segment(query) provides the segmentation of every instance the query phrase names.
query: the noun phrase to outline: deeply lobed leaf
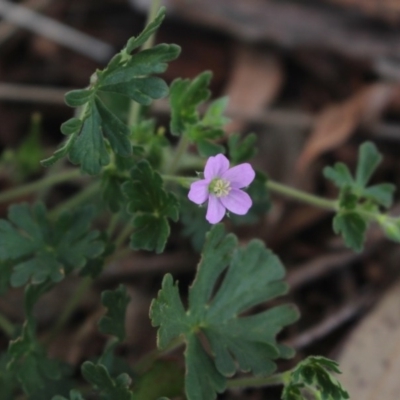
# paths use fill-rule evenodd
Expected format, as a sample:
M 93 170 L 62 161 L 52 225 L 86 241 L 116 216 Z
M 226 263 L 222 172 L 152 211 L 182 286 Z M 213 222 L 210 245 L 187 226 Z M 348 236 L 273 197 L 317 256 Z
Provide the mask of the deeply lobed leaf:
M 177 198 L 171 193 L 164 190 L 162 178 L 157 172 L 153 170 L 148 162 L 144 160 L 136 165 L 131 171 L 131 179 L 127 182 L 123 184 L 123 191 L 128 199 L 128 211 L 134 215 L 133 221 L 134 231 L 131 237 L 131 247 L 135 249 L 155 250 L 158 253 L 162 252 L 165 246 L 170 230 L 168 219 L 177 221 L 179 210 Z
M 164 72 L 168 66 L 168 62 L 177 58 L 180 52 L 179 46 L 173 45 L 161 44 L 149 49 L 141 51 L 133 55 L 130 54 L 133 50 L 140 46 L 158 29 L 165 15 L 165 8 L 161 8 L 154 21 L 149 24 L 137 38 L 130 39 L 124 49 L 112 59 L 104 70 L 96 72 L 92 78 L 89 88 L 71 91 L 65 95 L 66 103 L 72 107 L 82 107 L 80 118 L 73 118 L 62 125 L 62 132 L 70 135 L 65 143 L 49 158 L 41 162 L 45 166 L 49 166 L 64 156 L 69 155 L 70 162 L 81 165 L 81 170 L 91 175 L 98 175 L 103 167 L 110 163 L 110 149 L 117 155 L 124 157 L 132 157 L 132 145 L 130 141 L 130 128 L 103 103 L 102 96 L 109 94 L 117 94 L 127 97 L 136 102 L 143 105 L 148 105 L 155 99 L 165 97 L 168 93 L 168 87 L 164 80 L 151 75 Z
M 97 240 L 99 233 L 95 231 L 89 231 L 94 212 L 92 207 L 88 206 L 72 212 L 64 212 L 55 223 L 51 222 L 46 215 L 46 207 L 40 202 L 31 208 L 26 203 L 11 206 L 8 213 L 9 221 L 0 220 L 0 261 L 13 263 L 13 268 L 10 279 L 13 287 L 23 286 L 29 281 L 35 284 L 43 283 L 48 279 L 54 282 L 62 280 L 66 273 L 83 267 L 88 259 L 92 259 L 100 255 L 103 250 L 103 243 Z
M 285 305 L 269 309 L 260 313 L 243 317 L 239 316 L 253 307 L 285 293 L 288 287 L 282 281 L 284 270 L 278 258 L 265 248 L 262 242 L 256 240 L 251 242 L 244 248 L 237 248 L 237 239 L 233 234 L 226 235 L 222 226 L 218 225 L 209 232 L 195 279 L 189 291 L 189 306 L 186 312 L 180 298 L 178 288 L 169 274 L 165 276 L 161 290 L 151 306 L 152 325 L 159 327 L 158 336 L 158 347 L 163 349 L 176 337 L 183 335 L 186 343 L 186 392 L 189 400 L 210 400 L 225 389 L 226 377 L 232 376 L 238 367 L 244 371 L 267 375 L 273 372 L 276 366 L 273 360 L 280 357 L 288 357 L 293 354 L 289 349 L 276 343 L 275 336 L 282 328 L 297 319 L 297 312 L 293 307 Z M 199 339 L 199 333 L 208 340 L 212 356 L 206 351 Z M 212 294 L 225 269 L 226 273 L 216 293 Z

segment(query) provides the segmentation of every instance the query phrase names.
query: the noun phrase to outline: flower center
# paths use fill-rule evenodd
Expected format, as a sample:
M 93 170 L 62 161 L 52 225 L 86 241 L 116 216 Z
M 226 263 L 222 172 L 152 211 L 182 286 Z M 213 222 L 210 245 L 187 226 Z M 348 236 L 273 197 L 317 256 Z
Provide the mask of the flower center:
M 217 197 L 224 197 L 228 195 L 231 190 L 230 183 L 229 181 L 223 179 L 217 178 L 212 180 L 209 186 L 209 192 L 213 194 Z

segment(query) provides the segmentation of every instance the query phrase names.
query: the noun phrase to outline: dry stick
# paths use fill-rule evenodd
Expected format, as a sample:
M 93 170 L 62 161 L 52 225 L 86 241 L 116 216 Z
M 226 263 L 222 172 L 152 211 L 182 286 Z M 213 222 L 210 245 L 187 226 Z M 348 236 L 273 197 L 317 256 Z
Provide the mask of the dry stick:
M 281 109 L 265 110 L 261 113 L 245 113 L 240 110 L 232 109 L 226 113 L 229 117 L 242 119 L 250 123 L 275 126 L 279 126 L 289 128 L 296 128 L 296 131 L 307 131 L 313 128 L 316 118 L 312 115 L 305 112 Z M 42 103 L 64 105 L 64 96 L 66 92 L 76 89 L 77 88 L 52 88 L 35 85 L 0 83 L 0 100 L 7 101 Z M 400 140 L 399 132 L 400 128 L 398 124 L 390 124 L 377 122 L 363 126 L 363 130 L 368 134 L 372 136 L 377 136 L 383 139 L 398 141 Z M 154 113 L 165 115 L 170 113 L 169 103 L 164 100 L 154 101 L 152 108 Z
M 20 29 L 20 27 L 6 20 L 5 20 L 0 23 L 0 46 L 2 45 L 12 38 Z M 53 2 L 53 0 L 26 0 L 21 5 L 28 9 L 35 11 L 40 11 L 45 8 Z
M 107 61 L 115 51 L 112 46 L 77 30 L 22 6 L 3 0 L 0 3 L 0 15 L 5 19 L 23 28 L 45 37 L 57 43 L 65 46 L 75 51 L 102 63 Z
M 296 349 L 301 349 L 322 338 L 345 323 L 358 315 L 365 309 L 374 303 L 375 296 L 368 294 L 360 297 L 345 305 L 334 313 L 319 323 L 284 343 Z

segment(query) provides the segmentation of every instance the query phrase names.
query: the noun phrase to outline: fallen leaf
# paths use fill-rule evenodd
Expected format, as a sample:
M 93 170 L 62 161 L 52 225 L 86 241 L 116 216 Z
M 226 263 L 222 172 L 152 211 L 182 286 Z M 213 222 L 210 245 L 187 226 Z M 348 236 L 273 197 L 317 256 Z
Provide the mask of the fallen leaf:
M 361 90 L 352 97 L 342 103 L 331 105 L 324 109 L 316 120 L 314 127 L 297 162 L 297 168 L 298 172 L 303 173 L 311 163 L 323 153 L 336 148 L 347 141 L 354 132 L 358 126 L 377 121 L 382 113 L 392 100 L 397 86 L 379 83 L 371 85 Z
M 243 46 L 237 50 L 232 73 L 227 87 L 225 91 L 227 96 L 229 97 L 228 114 L 234 116 L 233 120 L 226 128 L 227 132 L 242 131 L 244 127 L 245 121 L 244 116 L 258 115 L 275 100 L 281 88 L 284 79 L 283 68 L 278 58 Z
M 382 399 L 387 400 L 398 400 L 400 396 L 400 311 L 400 280 L 389 291 L 376 307 L 354 330 L 341 352 L 339 360 L 340 368 L 343 373 L 339 378 L 344 387 L 348 390 L 351 399 L 374 400 Z

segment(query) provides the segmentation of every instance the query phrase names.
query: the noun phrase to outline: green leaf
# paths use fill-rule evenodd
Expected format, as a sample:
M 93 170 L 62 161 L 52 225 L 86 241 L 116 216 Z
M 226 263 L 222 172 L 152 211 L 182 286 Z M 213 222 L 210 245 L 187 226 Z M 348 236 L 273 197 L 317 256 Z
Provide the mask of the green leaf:
M 108 164 L 110 160 L 110 157 L 101 134 L 101 118 L 96 104 L 92 102 L 89 107 L 89 114 L 83 122 L 83 125 L 79 135 L 73 143 L 69 152 L 69 159 L 74 164 L 81 164 L 81 170 L 91 175 L 95 175 L 99 173 L 102 167 Z
M 46 208 L 42 203 L 38 203 L 30 209 L 28 204 L 13 205 L 9 209 L 8 217 L 10 222 L 0 219 L 0 261 L 9 261 L 14 263 L 11 278 L 11 285 L 16 287 L 25 285 L 29 280 L 36 285 L 49 279 L 54 282 L 62 280 L 65 275 L 75 269 L 83 267 L 87 260 L 99 256 L 103 250 L 103 244 L 97 240 L 98 232 L 94 231 L 88 232 L 93 215 L 93 208 L 88 206 L 72 212 L 64 212 L 54 224 L 46 217 Z
M 187 199 L 187 194 L 186 194 L 180 198 L 180 222 L 183 226 L 182 235 L 186 237 L 189 237 L 193 248 L 196 252 L 200 252 L 204 244 L 206 236 L 206 233 L 210 230 L 211 226 L 205 218 L 205 208 L 197 205 Z
M 211 72 L 207 71 L 202 73 L 192 80 L 179 78 L 174 80 L 170 88 L 171 120 L 171 132 L 175 135 L 181 135 L 185 130 L 187 125 L 193 125 L 199 121 L 199 117 L 197 107 L 202 103 L 209 99 L 211 93 L 208 88 L 212 76 Z
M 336 186 L 340 188 L 346 187 L 350 187 L 354 185 L 354 181 L 348 168 L 345 164 L 338 162 L 340 163 L 336 163 L 334 167 L 325 167 L 323 171 L 324 176 L 328 179 L 335 183 Z
M 87 361 L 83 363 L 81 368 L 84 378 L 96 389 L 100 392 L 105 400 L 131 400 L 131 393 L 129 389 L 131 382 L 130 377 L 126 374 L 121 374 L 115 379 L 111 378 L 106 368 L 102 365 Z
M 363 249 L 363 244 L 365 239 L 365 235 L 367 228 L 367 223 L 365 219 L 356 212 L 347 211 L 345 212 L 340 212 L 334 217 L 333 222 L 333 228 L 336 233 L 340 233 L 343 237 L 346 245 L 354 250 L 358 252 Z
M 61 376 L 61 371 L 58 361 L 48 359 L 43 348 L 36 341 L 33 335 L 32 329 L 29 324 L 25 323 L 21 336 L 15 340 L 11 341 L 9 347 L 8 352 L 11 358 L 8 367 L 9 370 L 14 372 L 20 382 L 25 393 L 29 395 L 43 388 L 47 379 L 58 380 Z
M 134 215 L 133 223 L 134 231 L 131 237 L 131 248 L 136 249 L 154 250 L 158 253 L 161 253 L 165 246 L 170 231 L 168 219 L 177 221 L 179 211 L 178 202 L 175 196 L 171 193 L 166 192 L 163 188 L 163 182 L 161 176 L 153 170 L 148 162 L 144 160 L 136 165 L 131 171 L 131 179 L 127 182 L 123 184 L 123 191 L 128 199 L 128 211 Z
M 84 399 L 81 394 L 77 391 L 75 390 L 71 390 L 69 397 L 69 399 L 67 399 L 64 397 L 58 395 L 53 397 L 52 400 L 84 400 Z
M 382 155 L 378 151 L 375 145 L 371 142 L 365 142 L 360 146 L 358 163 L 356 173 L 356 183 L 361 187 L 365 187 L 369 180 L 372 175 L 382 160 Z
M 377 184 L 369 187 L 364 190 L 363 193 L 365 197 L 372 200 L 376 203 L 383 206 L 383 207 L 388 208 L 392 206 L 393 200 L 393 196 L 396 189 L 395 185 L 387 183 L 380 183 L 382 184 Z
M 123 157 L 130 157 L 132 154 L 132 147 L 130 143 L 129 136 L 130 132 L 129 128 L 106 107 L 101 100 L 97 98 L 95 102 L 102 121 L 102 130 L 104 135 L 108 140 L 113 151 L 117 154 Z
M 398 242 L 400 242 L 400 218 L 391 217 L 386 215 L 381 215 L 377 220 L 379 224 L 384 232 L 386 237 L 391 240 Z
M 83 121 L 81 119 L 77 118 L 71 118 L 62 124 L 60 128 L 61 132 L 65 135 L 69 135 L 80 131 L 82 126 Z
M 233 134 L 229 136 L 228 145 L 230 160 L 233 165 L 236 165 L 247 161 L 251 159 L 256 155 L 257 151 L 256 143 L 257 139 L 257 135 L 253 133 L 240 140 L 240 134 Z
M 301 389 L 303 389 L 304 385 L 302 384 L 297 384 L 291 383 L 287 385 L 286 384 L 282 393 L 282 400 L 308 400 L 301 394 Z
M 127 53 L 131 53 L 135 49 L 141 46 L 157 31 L 165 17 L 166 9 L 165 7 L 161 7 L 158 11 L 156 16 L 145 28 L 137 37 L 133 37 L 129 39 L 126 45 L 125 49 Z
M 111 110 L 106 104 L 107 98 L 116 94 L 128 97 L 142 105 L 148 105 L 155 99 L 165 97 L 168 93 L 168 87 L 164 80 L 151 75 L 164 72 L 167 68 L 169 62 L 177 58 L 180 52 L 180 47 L 175 45 L 161 44 L 131 55 L 130 52 L 141 45 L 156 31 L 165 16 L 165 8 L 159 12 L 155 21 L 151 22 L 137 38 L 132 38 L 124 49 L 112 59 L 104 70 L 98 71 L 92 76 L 89 89 L 75 90 L 66 94 L 66 103 L 73 107 L 83 106 L 79 118 L 74 118 L 61 125 L 62 133 L 71 135 L 68 139 L 52 156 L 42 161 L 42 165 L 49 166 L 68 154 L 71 162 L 80 165 L 82 170 L 91 175 L 98 175 L 103 167 L 111 163 L 110 150 L 118 156 L 127 157 L 132 156 L 132 145 L 130 139 L 130 128 L 117 116 L 118 112 Z
M 311 356 L 299 363 L 291 374 L 291 379 L 290 383 L 293 385 L 305 385 L 314 388 L 319 392 L 321 400 L 345 400 L 350 398 L 348 393 L 343 388 L 339 382 L 331 373 L 332 372 L 338 374 L 340 371 L 336 362 L 322 357 Z M 287 397 L 283 396 L 283 400 L 297 400 L 297 397 Z M 292 390 L 296 388 L 296 386 L 292 386 Z
M 186 393 L 189 400 L 211 400 L 216 398 L 216 393 L 225 390 L 226 378 L 232 376 L 238 368 L 243 371 L 264 375 L 270 374 L 277 368 L 273 360 L 283 356 L 288 357 L 292 355 L 290 348 L 276 344 L 276 335 L 283 327 L 297 320 L 297 312 L 292 306 L 286 305 L 277 306 L 256 314 L 237 317 L 253 307 L 286 293 L 288 287 L 282 280 L 285 271 L 278 258 L 265 248 L 264 244 L 257 240 L 252 241 L 244 248 L 237 248 L 237 239 L 233 234 L 226 235 L 222 225 L 217 225 L 209 232 L 196 277 L 189 291 L 189 307 L 186 312 L 180 298 L 178 288 L 169 274 L 164 277 L 162 288 L 157 297 L 152 303 L 150 312 L 153 326 L 158 326 L 158 348 L 163 349 L 176 337 L 183 335 L 186 342 Z M 199 339 L 198 334 L 207 338 L 212 356 L 204 349 Z M 216 286 L 225 270 L 227 271 L 215 295 L 213 295 Z
M 225 97 L 220 98 L 213 101 L 211 103 L 206 111 L 202 120 L 202 124 L 206 126 L 215 126 L 222 127 L 228 123 L 229 119 L 226 117 L 224 115 L 228 105 L 229 99 L 226 95 Z
M 113 291 L 111 290 L 103 291 L 101 297 L 103 306 L 107 308 L 107 314 L 100 319 L 99 323 L 99 329 L 104 334 L 116 336 L 121 343 L 125 338 L 125 317 L 126 309 L 130 299 L 124 286 L 120 285 L 119 288 Z
M 65 96 L 65 103 L 71 107 L 77 107 L 82 106 L 88 102 L 89 102 L 93 95 L 93 90 L 83 89 L 77 89 L 79 90 L 75 90 L 67 92 Z

